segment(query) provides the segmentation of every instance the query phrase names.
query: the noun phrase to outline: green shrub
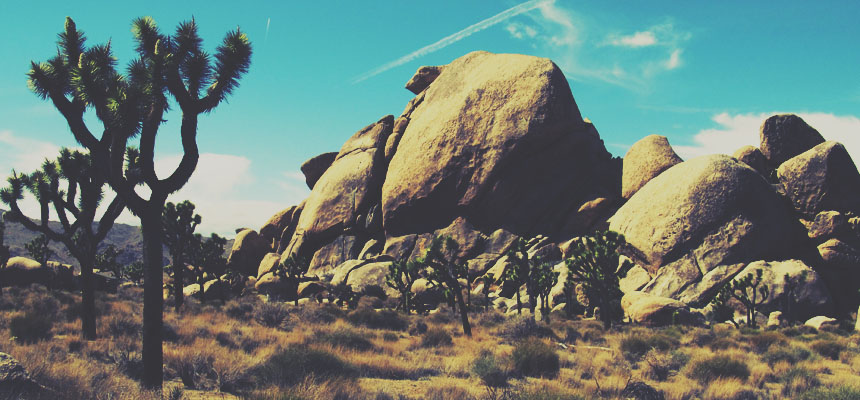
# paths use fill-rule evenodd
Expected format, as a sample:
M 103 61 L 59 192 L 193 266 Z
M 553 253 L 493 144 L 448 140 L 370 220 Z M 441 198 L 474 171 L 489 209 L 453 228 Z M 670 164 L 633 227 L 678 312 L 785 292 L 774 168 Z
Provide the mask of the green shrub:
M 779 377 L 779 381 L 784 384 L 782 391 L 783 395 L 790 398 L 800 393 L 802 393 L 821 385 L 820 381 L 814 372 L 802 367 L 793 367 L 783 373 Z
M 296 384 L 311 376 L 318 381 L 329 379 L 354 377 L 358 374 L 356 368 L 335 355 L 322 350 L 311 348 L 305 345 L 291 345 L 272 356 L 262 364 L 252 369 L 251 373 L 262 385 L 275 385 L 281 387 L 288 387 Z
M 523 341 L 517 343 L 512 354 L 512 358 L 514 369 L 519 375 L 535 377 L 555 377 L 558 373 L 560 367 L 559 362 L 559 357 L 554 348 L 540 339 L 534 338 L 528 338 Z
M 494 354 L 488 350 L 482 350 L 473 362 L 471 370 L 473 374 L 479 378 L 488 388 L 495 388 L 506 387 L 508 378 L 507 373 L 499 367 Z
M 838 360 L 841 353 L 846 349 L 845 345 L 834 340 L 819 340 L 811 344 L 812 349 L 822 356 L 828 358 L 832 360 Z
M 811 352 L 805 348 L 796 346 L 792 346 L 787 348 L 783 348 L 771 349 L 762 355 L 762 360 L 772 366 L 781 361 L 786 361 L 791 364 L 795 364 L 801 361 L 809 359 Z
M 641 331 L 637 331 L 629 334 L 622 338 L 620 346 L 622 352 L 626 358 L 632 361 L 636 361 L 640 359 L 653 348 L 659 351 L 667 351 L 677 346 L 679 342 L 675 339 L 662 333 L 648 333 Z
M 369 340 L 361 333 L 352 329 L 342 327 L 330 332 L 318 331 L 314 333 L 313 340 L 320 342 L 327 343 L 333 346 L 337 346 L 362 351 L 372 350 L 374 347 L 373 343 Z
M 334 322 L 339 319 L 343 319 L 345 315 L 344 311 L 339 307 L 333 304 L 323 304 L 321 305 L 307 304 L 296 310 L 296 319 L 300 321 L 316 324 L 329 324 Z
M 361 307 L 347 314 L 347 320 L 354 325 L 362 325 L 374 329 L 383 329 L 403 331 L 407 329 L 409 323 L 398 313 L 391 310 L 385 310 L 377 311 L 368 307 Z
M 382 337 L 385 342 L 395 342 L 399 340 L 400 338 L 398 335 L 392 332 L 385 332 Z
M 860 400 L 860 388 L 844 386 L 837 386 L 837 387 L 813 389 L 802 394 L 799 400 Z
M 676 350 L 669 354 L 664 353 L 652 348 L 644 357 L 644 361 L 648 367 L 646 371 L 651 378 L 657 381 L 664 381 L 682 368 L 689 362 L 690 356 L 680 351 Z
M 239 320 L 247 320 L 250 315 L 254 312 L 254 304 L 248 300 L 251 296 L 247 296 L 228 301 L 223 308 L 225 313 L 230 317 Z
M 453 342 L 452 336 L 444 329 L 440 327 L 432 327 L 422 334 L 420 346 L 427 348 L 433 348 L 443 346 L 451 346 Z
M 715 356 L 694 362 L 691 367 L 690 372 L 690 377 L 697 380 L 703 385 L 705 385 L 719 378 L 737 378 L 744 381 L 749 377 L 750 371 L 748 367 L 744 362 L 737 360 L 725 355 L 715 355 Z
M 12 317 L 9 322 L 10 335 L 20 342 L 29 343 L 34 343 L 39 341 L 48 339 L 52 337 L 53 319 L 48 315 L 40 314 L 28 311 L 23 314 Z

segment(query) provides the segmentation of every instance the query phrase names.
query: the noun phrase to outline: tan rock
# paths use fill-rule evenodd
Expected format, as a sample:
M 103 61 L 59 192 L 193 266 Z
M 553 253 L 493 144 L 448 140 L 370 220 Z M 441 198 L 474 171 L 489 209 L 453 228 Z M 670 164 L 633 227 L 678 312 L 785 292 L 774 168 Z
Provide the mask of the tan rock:
M 309 189 L 313 189 L 316 183 L 327 169 L 331 166 L 339 152 L 328 152 L 313 157 L 305 161 L 300 168 L 306 179 L 306 183 Z
M 417 95 L 427 88 L 441 73 L 445 67 L 443 66 L 421 66 L 416 72 L 413 77 L 409 80 L 405 86 L 405 88 Z
M 820 331 L 835 330 L 838 326 L 838 321 L 834 318 L 829 317 L 825 316 L 817 316 L 812 318 L 811 318 L 804 323 L 805 326 L 809 326 L 814 328 Z
M 352 260 L 357 259 L 363 247 L 363 243 L 355 236 L 349 235 L 343 235 L 338 237 L 315 252 L 314 256 L 311 260 L 308 272 L 308 276 L 313 276 L 322 277 L 330 275 L 332 270 L 339 265 L 348 260 Z
M 384 289 L 389 296 L 398 296 L 396 290 L 388 287 L 385 283 L 385 277 L 388 273 L 391 262 L 377 262 L 365 264 L 353 269 L 349 274 L 347 278 L 347 283 L 355 293 L 363 293 L 368 287 L 377 286 Z
M 299 298 L 309 298 L 318 294 L 326 291 L 327 287 L 323 284 L 319 282 L 315 281 L 308 281 L 302 282 L 298 285 L 298 294 Z
M 850 211 L 855 212 L 860 211 L 860 175 L 850 155 L 842 144 L 828 141 L 820 144 L 784 162 L 777 170 L 777 175 L 785 193 L 792 202 L 796 211 L 811 218 L 822 211 L 833 210 L 843 212 Z
M 634 143 L 624 157 L 622 176 L 622 197 L 628 199 L 650 180 L 669 168 L 684 161 L 673 150 L 665 136 L 655 135 L 649 135 Z
M 637 291 L 633 291 L 624 295 L 621 301 L 622 307 L 625 313 L 630 319 L 633 322 L 648 326 L 663 326 L 675 324 L 694 325 L 699 325 L 704 321 L 704 317 L 697 313 L 691 312 L 687 305 L 679 301 L 668 298 L 650 295 L 646 293 Z
M 757 147 L 747 145 L 738 149 L 732 156 L 742 163 L 746 164 L 758 172 L 765 177 L 770 177 L 773 170 L 768 164 L 768 160 Z
M 5 268 L 0 269 L 0 286 L 26 286 L 34 283 L 48 286 L 51 282 L 52 275 L 50 269 L 44 266 L 37 261 L 24 257 L 11 257 L 7 262 Z
M 639 290 L 647 284 L 651 279 L 651 275 L 643 268 L 635 264 L 627 273 L 625 277 L 620 280 L 620 287 L 623 293 L 626 293 Z
M 269 242 L 255 231 L 250 229 L 246 229 L 238 233 L 235 239 L 227 261 L 228 267 L 247 275 L 256 275 L 260 263 L 265 255 L 273 250 Z
M 599 140 L 590 131 L 590 125 L 582 120 L 566 80 L 556 65 L 546 59 L 517 55 L 496 55 L 484 52 L 474 52 L 453 61 L 424 93 L 424 97 L 409 115 L 410 120 L 391 160 L 382 191 L 383 218 L 386 231 L 393 236 L 432 231 L 462 215 L 478 229 L 489 231 L 502 227 L 514 233 L 557 229 L 560 216 L 605 192 L 611 192 L 613 183 L 595 177 L 612 158 Z
M 303 206 L 292 206 L 279 212 L 271 217 L 260 229 L 260 235 L 265 239 L 270 242 L 273 249 L 277 249 L 283 236 L 287 236 L 286 241 L 290 239 L 297 223 Z M 284 231 L 290 229 L 293 229 L 288 233 Z
M 784 114 L 771 116 L 762 124 L 760 131 L 760 147 L 762 153 L 774 167 L 779 166 L 784 162 L 816 146 L 824 141 L 823 137 L 798 116 L 791 114 Z
M 257 272 L 255 276 L 259 278 L 266 274 L 270 272 L 279 264 L 281 259 L 281 255 L 277 253 L 269 253 L 264 256 L 259 265 Z

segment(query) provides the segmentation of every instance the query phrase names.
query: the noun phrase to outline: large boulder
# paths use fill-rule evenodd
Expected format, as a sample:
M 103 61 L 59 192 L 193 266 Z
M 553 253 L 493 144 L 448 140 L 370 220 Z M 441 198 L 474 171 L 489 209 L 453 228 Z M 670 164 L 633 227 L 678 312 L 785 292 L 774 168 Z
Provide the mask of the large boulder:
M 487 232 L 500 228 L 519 234 L 557 231 L 561 223 L 585 201 L 618 193 L 615 180 L 605 178 L 611 157 L 591 124 L 582 119 L 565 77 L 557 66 L 549 60 L 530 56 L 473 52 L 454 60 L 423 93 L 423 97 L 409 113 L 409 121 L 389 165 L 382 191 L 384 226 L 387 233 L 392 236 L 433 231 L 449 224 L 458 216 L 463 216 L 479 230 Z
M 266 254 L 272 251 L 271 243 L 261 236 L 256 231 L 249 229 L 243 229 L 236 237 L 229 255 L 227 263 L 228 267 L 244 274 L 257 276 L 257 271 L 261 261 Z
M 308 273 L 309 276 L 325 277 L 331 274 L 333 269 L 347 260 L 357 259 L 364 245 L 364 241 L 355 236 L 349 235 L 341 235 L 315 252 L 313 257 L 310 262 Z
M 759 149 L 753 146 L 748 145 L 740 148 L 732 155 L 735 158 L 739 161 L 746 164 L 757 171 L 764 177 L 769 178 L 773 169 L 769 167 L 767 159 Z
M 809 237 L 817 242 L 821 242 L 831 238 L 840 238 L 847 239 L 852 238 L 856 240 L 857 237 L 853 230 L 849 221 L 851 219 L 846 215 L 837 211 L 822 211 L 817 214 L 814 219 L 807 227 Z
M 787 160 L 796 156 L 825 141 L 820 133 L 809 125 L 798 116 L 791 114 L 770 116 L 762 125 L 760 131 L 760 146 L 762 154 L 767 158 L 773 167 L 777 167 Z
M 40 392 L 44 392 L 40 386 L 32 380 L 25 368 L 14 358 L 8 354 L 0 352 L 0 397 L 12 399 L 27 398 L 31 395 L 38 396 L 33 398 L 44 398 L 36 395 Z
M 623 296 L 621 300 L 621 304 L 625 314 L 632 322 L 641 324 L 647 326 L 663 326 L 677 324 L 694 325 L 698 325 L 704 322 L 704 317 L 698 313 L 692 312 L 686 304 L 673 299 L 657 296 L 638 291 L 631 291 Z
M 24 257 L 10 257 L 7 262 L 5 268 L 0 269 L 0 286 L 26 286 L 36 283 L 36 284 L 49 285 L 52 275 L 50 269 L 37 261 Z
M 289 241 L 295 228 L 304 205 L 297 206 L 292 206 L 281 211 L 271 217 L 260 229 L 259 234 L 268 241 L 273 249 L 277 249 L 280 245 L 282 237 L 286 236 L 285 241 Z
M 313 157 L 305 161 L 300 168 L 305 177 L 308 188 L 313 189 L 316 183 L 327 169 L 331 166 L 338 154 L 338 152 L 328 152 Z
M 784 261 L 757 261 L 749 264 L 732 279 L 737 281 L 751 274 L 755 274 L 757 270 L 762 270 L 762 284 L 768 286 L 769 292 L 768 296 L 762 300 L 756 310 L 766 315 L 774 311 L 784 311 L 784 317 L 802 321 L 815 315 L 832 313 L 834 304 L 829 291 L 820 275 L 800 260 L 788 260 Z M 787 285 L 794 288 L 789 294 Z
M 391 262 L 371 262 L 357 267 L 351 270 L 348 275 L 346 282 L 355 293 L 362 293 L 371 287 L 378 287 L 384 289 L 387 295 L 392 296 L 398 296 L 397 291 L 389 287 L 385 283 L 385 277 L 388 273 Z
M 646 184 L 610 219 L 609 229 L 624 235 L 628 245 L 622 250 L 636 263 L 656 277 L 641 290 L 660 296 L 675 298 L 686 288 L 720 265 L 728 265 L 788 255 L 799 241 L 805 239 L 803 228 L 794 218 L 790 209 L 760 174 L 731 157 L 722 154 L 695 158 L 670 168 Z
M 291 243 L 286 250 L 291 254 L 311 255 L 317 250 L 352 228 L 364 230 L 369 212 L 374 205 L 379 203 L 379 193 L 385 173 L 384 152 L 385 141 L 392 130 L 393 116 L 389 115 L 357 132 L 344 144 L 331 165 L 318 180 L 305 202 L 305 206 L 299 218 L 296 230 Z
M 622 175 L 622 197 L 628 199 L 637 191 L 649 181 L 667 169 L 684 161 L 673 150 L 665 136 L 655 135 L 649 135 L 634 143 L 624 156 Z
M 282 256 L 280 254 L 272 252 L 265 255 L 261 261 L 258 267 L 256 275 L 255 275 L 258 279 L 267 273 L 271 272 L 280 262 Z
M 777 170 L 777 175 L 786 195 L 790 198 L 796 210 L 802 214 L 811 217 L 822 211 L 830 210 L 860 212 L 860 175 L 851 157 L 843 145 L 836 142 L 829 141 L 820 144 L 811 149 L 784 162 Z
M 417 95 L 427 88 L 440 74 L 444 68 L 444 66 L 421 66 L 416 72 L 413 77 L 409 80 L 405 86 L 405 88 Z

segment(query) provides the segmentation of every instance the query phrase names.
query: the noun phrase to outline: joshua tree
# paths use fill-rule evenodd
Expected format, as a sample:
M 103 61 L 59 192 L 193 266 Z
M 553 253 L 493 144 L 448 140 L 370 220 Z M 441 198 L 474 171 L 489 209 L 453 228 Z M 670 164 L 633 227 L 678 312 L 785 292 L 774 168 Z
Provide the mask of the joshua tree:
M 589 303 L 600 307 L 600 318 L 606 328 L 611 327 L 612 322 L 620 320 L 623 315 L 620 303 L 623 293 L 620 289 L 619 278 L 624 277 L 633 264 L 626 262 L 620 265 L 618 249 L 624 242 L 623 236 L 610 230 L 583 237 L 581 241 L 575 241 L 571 247 L 571 256 L 566 261 L 568 272 L 567 280 L 565 284 L 569 293 L 575 292 L 576 285 L 582 284 Z
M 533 278 L 535 290 L 538 300 L 540 298 L 542 315 L 546 318 L 549 314 L 549 296 L 552 289 L 558 281 L 559 273 L 553 270 L 554 266 L 552 262 L 539 259 L 537 259 L 533 270 Z
M 414 306 L 410 300 L 413 296 L 411 289 L 414 282 L 419 276 L 419 265 L 412 261 L 404 261 L 400 260 L 390 264 L 389 268 L 389 272 L 386 277 L 386 285 L 398 291 L 401 296 L 401 306 L 403 311 L 408 314 Z
M 769 287 L 762 282 L 763 269 L 756 269 L 754 273 L 747 274 L 743 278 L 735 280 L 731 282 L 731 295 L 741 303 L 745 307 L 747 316 L 747 325 L 753 328 L 757 327 L 756 317 L 757 308 L 766 300 L 769 295 Z
M 10 257 L 10 251 L 9 246 L 5 245 L 5 213 L 0 213 L 0 268 L 5 268 L 7 262 Z M 2 284 L 0 284 L 0 294 L 2 294 Z
M 543 261 L 529 255 L 528 251 L 527 240 L 519 238 L 506 253 L 510 264 L 501 278 L 502 282 L 511 282 L 517 289 L 516 294 L 518 314 L 521 314 L 522 305 L 520 295 L 520 287 L 525 285 L 529 299 L 529 307 L 533 320 L 535 317 L 535 309 L 539 294 L 536 285 L 539 273 L 538 268 Z
M 144 278 L 145 270 L 144 272 L 145 267 L 142 261 L 135 261 L 123 267 L 123 275 L 128 279 L 138 285 Z
M 217 276 L 225 272 L 226 266 L 226 259 L 224 256 L 224 249 L 227 239 L 214 234 L 209 239 L 205 239 L 199 234 L 195 234 L 189 244 L 187 253 L 190 263 L 194 266 L 193 270 L 195 281 L 200 287 L 198 294 L 200 301 L 205 301 L 204 288 L 206 274 Z
M 175 311 L 180 311 L 183 301 L 184 276 L 186 255 L 194 238 L 194 231 L 201 222 L 201 216 L 194 213 L 195 205 L 188 200 L 175 205 L 169 201 L 164 208 L 163 217 L 164 241 L 171 254 L 173 270 Z M 201 284 L 201 293 L 203 288 Z
M 424 256 L 415 261 L 424 268 L 424 272 L 431 285 L 438 287 L 452 295 L 459 309 L 464 333 L 471 338 L 471 329 L 468 317 L 468 309 L 464 301 L 463 288 L 458 280 L 467 273 L 467 267 L 456 261 L 456 255 L 460 249 L 457 242 L 449 236 L 437 236 L 432 241 Z
M 110 42 L 87 48 L 84 35 L 70 18 L 66 18 L 65 29 L 59 36 L 58 55 L 43 63 L 32 62 L 28 75 L 30 88 L 40 97 L 50 100 L 66 120 L 75 140 L 90 152 L 98 169 L 108 176 L 111 187 L 141 221 L 143 237 L 145 271 L 143 341 L 143 384 L 148 387 L 160 387 L 162 383 L 162 236 L 162 213 L 167 197 L 184 186 L 195 170 L 199 157 L 196 137 L 199 114 L 210 112 L 238 87 L 239 79 L 249 70 L 251 47 L 246 35 L 237 29 L 228 33 L 213 57 L 204 51 L 195 20 L 179 24 L 173 36 L 160 33 L 153 18 L 145 17 L 133 20 L 132 29 L 137 43 L 136 58 L 129 64 L 126 75 L 118 73 Z M 168 96 L 172 98 L 182 113 L 180 132 L 183 156 L 177 168 L 168 177 L 160 179 L 155 172 L 154 161 L 156 135 L 169 108 Z M 84 120 L 84 114 L 90 108 L 103 125 L 101 138 L 95 137 Z M 131 139 L 139 139 L 139 153 L 126 158 L 126 147 Z M 135 191 L 135 186 L 141 182 L 149 188 L 150 196 L 146 200 Z M 137 168 L 126 170 L 125 163 L 132 163 Z
M 123 266 L 116 259 L 123 253 L 121 250 L 117 250 L 114 245 L 109 245 L 104 248 L 105 249 L 96 255 L 94 266 L 97 269 L 101 271 L 108 271 L 112 273 L 116 279 L 120 280 L 123 279 Z
M 295 305 L 298 305 L 299 296 L 298 295 L 298 287 L 301 280 L 307 272 L 310 266 L 310 261 L 306 258 L 298 256 L 289 256 L 289 257 L 280 261 L 272 271 L 275 276 L 279 277 L 290 288 L 294 288 L 296 291 L 294 299 Z
M 37 261 L 45 264 L 51 253 L 48 244 L 49 240 L 61 242 L 80 265 L 81 275 L 82 305 L 81 320 L 83 338 L 90 340 L 95 339 L 96 333 L 93 275 L 93 270 L 96 260 L 98 245 L 103 241 L 124 208 L 124 201 L 118 196 L 114 197 L 98 219 L 97 215 L 99 207 L 103 200 L 103 189 L 107 178 L 103 170 L 99 169 L 92 155 L 81 152 L 62 149 L 56 161 L 45 161 L 40 170 L 28 175 L 14 173 L 8 178 L 9 186 L 0 191 L 0 200 L 11 208 L 6 217 L 22 224 L 28 229 L 42 234 L 25 246 Z M 35 222 L 23 214 L 18 202 L 23 199 L 25 187 L 35 197 L 40 207 L 40 222 Z M 51 207 L 59 219 L 62 230 L 53 230 L 48 223 Z
M 24 245 L 25 249 L 30 257 L 43 265 L 47 265 L 48 260 L 56 254 L 49 247 L 50 240 L 45 234 L 41 234 L 32 239 L 32 240 Z
M 792 281 L 790 275 L 786 273 L 783 278 L 784 280 L 784 304 L 783 308 L 787 319 L 790 322 L 794 322 L 795 318 L 794 314 L 794 306 L 796 303 L 797 289 L 805 284 L 808 277 L 808 271 L 804 270 L 798 277 L 796 280 Z

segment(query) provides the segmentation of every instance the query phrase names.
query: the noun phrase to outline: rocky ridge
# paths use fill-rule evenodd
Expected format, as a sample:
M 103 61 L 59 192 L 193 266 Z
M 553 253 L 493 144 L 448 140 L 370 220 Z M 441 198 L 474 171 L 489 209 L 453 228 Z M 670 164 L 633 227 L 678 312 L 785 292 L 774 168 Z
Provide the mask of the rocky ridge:
M 714 155 L 681 160 L 665 137 L 652 135 L 634 144 L 622 161 L 609 155 L 594 124 L 582 117 L 563 73 L 551 60 L 528 56 L 472 52 L 442 67 L 421 67 L 406 87 L 416 94 L 399 116 L 387 115 L 355 133 L 334 156 L 332 152 L 309 159 L 302 167 L 312 192 L 306 200 L 273 216 L 257 233 L 249 230 L 236 237 L 230 266 L 254 274 L 260 292 L 278 292 L 285 288 L 273 283 L 271 266 L 284 257 L 303 256 L 312 259 L 309 276 L 319 284 L 304 292 L 317 294 L 343 281 L 358 291 L 383 285 L 388 262 L 419 257 L 435 235 L 450 235 L 460 243 L 459 259 L 469 265 L 472 292 L 482 293 L 477 278 L 484 275 L 499 276 L 508 265 L 504 253 L 517 237 L 530 238 L 528 250 L 559 262 L 555 269 L 566 275 L 563 259 L 571 241 L 596 229 L 611 229 L 623 234 L 628 241 L 623 253 L 636 265 L 622 282 L 629 313 L 649 324 L 666 323 L 666 310 L 696 322 L 696 309 L 705 306 L 723 284 L 760 268 L 772 290 L 763 311 L 775 311 L 786 296 L 785 282 L 801 285 L 792 294 L 798 321 L 820 314 L 843 316 L 857 309 L 860 266 L 860 175 L 844 146 L 826 139 L 796 115 L 778 115 L 768 118 L 761 127 L 759 149 L 748 145 L 732 155 Z M 491 298 L 497 307 L 515 313 L 514 288 L 492 286 Z M 555 287 L 553 306 L 565 300 Z M 428 289 L 417 282 L 412 291 L 423 293 Z

